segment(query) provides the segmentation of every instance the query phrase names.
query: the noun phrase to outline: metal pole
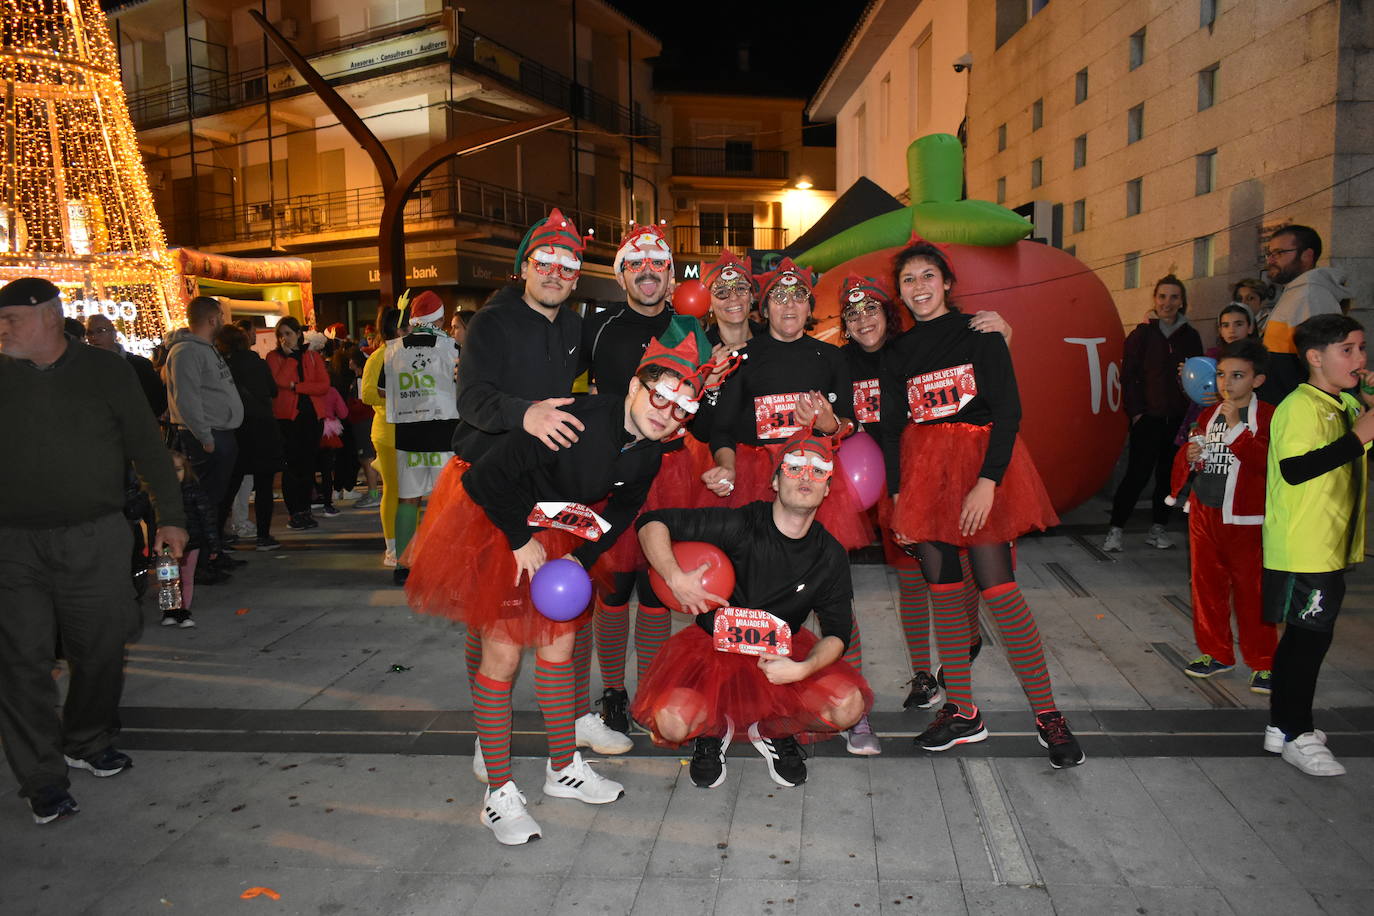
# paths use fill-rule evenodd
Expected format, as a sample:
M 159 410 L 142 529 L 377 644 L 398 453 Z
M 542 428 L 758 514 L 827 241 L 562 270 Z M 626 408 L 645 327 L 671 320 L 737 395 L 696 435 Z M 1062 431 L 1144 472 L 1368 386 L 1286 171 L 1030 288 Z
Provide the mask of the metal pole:
M 633 223 L 636 217 L 634 172 L 635 160 L 635 141 L 634 136 L 637 132 L 635 123 L 633 59 L 633 39 L 632 30 L 627 29 L 627 82 L 629 121 L 628 155 L 630 179 L 630 219 Z
M 269 208 L 270 250 L 274 252 L 278 249 L 277 222 L 275 207 L 275 179 L 272 114 L 270 98 L 269 43 L 266 32 L 262 37 L 264 93 L 267 139 L 267 170 L 269 186 Z M 266 18 L 266 0 L 261 0 L 261 13 Z
M 571 0 L 572 56 L 572 80 L 570 86 L 570 95 L 573 137 L 572 154 L 572 173 L 574 188 L 574 209 L 580 212 L 580 193 L 581 189 L 580 170 L 580 139 L 578 114 L 581 106 L 581 88 L 578 77 L 577 32 L 577 0 Z
M 182 0 L 185 70 L 186 68 L 187 104 L 188 152 L 190 163 L 191 187 L 192 199 L 190 203 L 191 212 L 196 213 L 199 208 L 199 194 L 194 135 L 194 91 L 191 55 L 191 41 L 189 33 L 189 17 L 188 0 Z M 192 221 L 192 239 L 198 243 L 198 233 L 195 228 L 199 224 Z

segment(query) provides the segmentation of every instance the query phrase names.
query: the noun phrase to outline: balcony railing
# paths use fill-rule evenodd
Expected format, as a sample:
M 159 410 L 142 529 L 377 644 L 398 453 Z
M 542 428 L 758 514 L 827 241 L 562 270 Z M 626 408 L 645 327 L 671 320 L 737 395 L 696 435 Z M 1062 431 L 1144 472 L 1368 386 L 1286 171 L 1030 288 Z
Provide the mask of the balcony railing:
M 661 128 L 658 122 L 594 90 L 574 84 L 558 72 L 469 29 L 461 29 L 456 58 L 457 64 L 472 69 L 567 113 L 616 134 L 624 136 L 657 153 L 661 148 Z M 203 117 L 264 101 L 270 79 L 275 83 L 289 68 L 276 63 L 270 68 L 261 67 L 235 73 L 206 72 L 197 76 L 189 91 L 185 79 L 128 94 L 130 116 L 136 129 L 148 129 L 192 117 Z M 430 15 L 392 24 L 383 29 L 346 36 L 309 56 L 311 60 L 437 27 L 440 17 Z M 428 50 L 414 60 L 432 64 L 434 54 Z M 304 85 L 297 82 L 291 91 L 301 91 Z
M 675 253 L 684 254 L 689 253 L 717 258 L 724 247 L 738 254 L 742 254 L 750 249 L 777 250 L 787 247 L 789 229 L 777 227 L 730 227 L 687 225 L 673 225 L 673 249 Z
M 748 178 L 786 180 L 790 177 L 788 169 L 788 152 L 784 150 L 768 149 L 756 149 L 746 144 L 736 146 L 714 147 L 696 147 L 674 146 L 673 151 L 673 174 L 679 176 Z
M 202 211 L 184 229 L 196 238 L 178 238 L 182 244 L 207 245 L 271 239 L 275 215 L 275 230 L 278 240 L 301 236 L 378 230 L 384 197 L 380 186 L 282 198 L 272 203 L 260 202 Z M 587 211 L 483 182 L 462 178 L 433 176 L 422 181 L 404 207 L 407 226 L 464 219 L 506 227 L 519 233 L 558 205 L 584 233 L 594 229 L 596 241 L 613 246 L 620 238 L 621 222 L 618 217 Z
M 600 93 L 579 84 L 575 85 L 559 72 L 468 29 L 462 29 L 457 57 L 461 63 L 560 110 L 592 123 L 612 133 L 623 135 L 657 153 L 661 147 L 661 128 L 658 122 Z

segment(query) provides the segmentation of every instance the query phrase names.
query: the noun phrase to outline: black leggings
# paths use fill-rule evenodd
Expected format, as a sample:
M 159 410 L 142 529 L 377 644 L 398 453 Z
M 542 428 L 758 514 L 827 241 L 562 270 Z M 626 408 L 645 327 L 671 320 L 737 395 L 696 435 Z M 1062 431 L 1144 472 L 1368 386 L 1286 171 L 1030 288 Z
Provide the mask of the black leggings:
M 309 511 L 315 479 L 315 473 L 322 423 L 311 414 L 298 416 L 295 420 L 279 420 L 285 455 L 285 469 L 282 476 L 283 499 L 289 512 L 293 515 Z
M 1161 417 L 1142 415 L 1131 427 L 1128 443 L 1127 468 L 1114 496 L 1110 525 L 1122 528 L 1130 517 L 1141 492 L 1153 473 L 1154 485 L 1152 493 L 1152 517 L 1154 524 L 1168 524 L 1171 512 L 1170 508 L 1164 501 L 1169 494 L 1171 470 L 1177 447 L 1175 437 L 1182 423 L 1182 417 Z
M 999 585 L 1014 581 L 1011 546 L 1008 542 L 966 547 L 972 574 L 981 592 Z M 931 584 L 955 584 L 962 581 L 962 574 L 959 558 L 959 547 L 944 542 L 926 542 L 915 545 L 917 559 L 921 565 L 924 578 Z
M 612 577 L 614 591 L 602 599 L 606 605 L 618 607 L 628 604 L 631 595 L 637 590 L 640 604 L 646 607 L 661 608 L 663 604 L 651 587 L 647 570 L 643 570 L 636 572 L 614 573 Z
M 1289 741 L 1314 730 L 1313 715 L 1314 694 L 1321 666 L 1332 641 L 1333 632 L 1309 629 L 1289 623 L 1286 627 L 1274 654 L 1270 703 L 1271 724 L 1282 730 Z

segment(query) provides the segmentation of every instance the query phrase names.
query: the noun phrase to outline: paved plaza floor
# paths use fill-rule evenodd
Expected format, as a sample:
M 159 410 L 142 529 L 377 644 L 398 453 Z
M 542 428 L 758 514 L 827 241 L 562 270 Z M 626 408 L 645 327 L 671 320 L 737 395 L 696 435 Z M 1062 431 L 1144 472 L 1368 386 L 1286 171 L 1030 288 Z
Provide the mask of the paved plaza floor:
M 162 629 L 148 603 L 144 639 L 130 648 L 121 745 L 137 766 L 106 781 L 73 772 L 79 816 L 40 828 L 15 794 L 0 798 L 0 914 L 578 914 L 1047 913 L 1070 914 L 1374 913 L 1374 575 L 1358 570 L 1318 690 L 1318 722 L 1349 775 L 1324 781 L 1304 776 L 1260 748 L 1267 701 L 1247 691 L 1245 667 L 1201 683 L 1178 671 L 1193 656 L 1185 549 L 1148 549 L 1143 529 L 1129 530 L 1125 554 L 1098 553 L 1105 505 L 1097 501 L 1074 512 L 1056 532 L 1020 542 L 1017 574 L 1044 636 L 1056 694 L 1089 757 L 1080 769 L 1051 770 L 995 632 L 974 668 L 975 688 L 994 735 L 982 744 L 930 755 L 911 745 L 931 713 L 901 710 L 909 668 L 895 608 L 896 582 L 883 565 L 855 563 L 856 603 L 883 756 L 851 758 L 838 740 L 815 746 L 805 787 L 780 789 L 748 743 L 731 747 L 727 781 L 715 791 L 692 786 L 682 753 L 655 748 L 640 734 L 632 753 L 597 764 L 626 787 L 626 797 L 605 807 L 542 797 L 543 742 L 528 669 L 516 685 L 516 776 L 545 837 L 525 847 L 500 847 L 476 818 L 483 790 L 470 772 L 473 732 L 460 629 L 413 617 L 382 566 L 374 514 L 350 509 L 313 531 L 280 534 L 286 548 L 275 554 L 241 553 L 251 564 L 224 586 L 196 589 L 196 630 Z

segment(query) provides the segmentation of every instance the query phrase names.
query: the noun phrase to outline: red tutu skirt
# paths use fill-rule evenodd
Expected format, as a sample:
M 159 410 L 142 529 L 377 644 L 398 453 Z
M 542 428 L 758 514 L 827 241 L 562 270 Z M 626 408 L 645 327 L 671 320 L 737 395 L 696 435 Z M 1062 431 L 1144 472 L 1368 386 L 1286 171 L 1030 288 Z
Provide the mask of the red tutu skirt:
M 577 630 L 591 617 L 586 612 L 570 621 L 553 621 L 539 613 L 532 604 L 528 576 L 515 586 L 516 564 L 507 539 L 461 486 L 462 476 L 471 465 L 455 456 L 443 470 L 431 496 L 425 517 L 402 560 L 411 569 L 406 584 L 407 601 L 415 612 L 460 621 L 486 636 L 523 646 L 547 645 L 562 636 Z M 540 529 L 534 533 L 550 560 L 564 556 L 583 542 L 581 538 L 562 530 Z
M 805 734 L 833 735 L 837 728 L 820 715 L 856 689 L 863 695 L 865 714 L 872 708 L 873 694 L 864 677 L 840 659 L 803 681 L 782 685 L 771 684 L 760 669 L 756 657 L 715 651 L 712 637 L 694 622 L 677 633 L 662 647 L 637 690 L 631 713 L 636 721 L 649 728 L 656 744 L 667 744 L 660 735 L 656 717 L 669 710 L 691 726 L 691 735 L 724 735 L 728 718 L 739 737 L 751 723 L 757 723 L 761 735 L 772 739 Z M 818 640 L 809 630 L 803 627 L 793 634 L 793 653 L 796 658 L 806 658 Z
M 821 504 L 816 518 L 847 551 L 870 545 L 875 534 L 865 510 L 859 508 L 859 497 L 844 472 L 843 462 L 837 454 L 829 493 Z M 737 445 L 736 450 L 735 488 L 726 502 L 730 507 L 740 507 L 759 500 L 772 501 L 775 495 L 771 481 L 783 447 L 781 442 L 773 445 L 763 446 Z
M 938 542 L 966 546 L 1011 542 L 1030 530 L 1042 530 L 1060 523 L 1033 462 L 1019 437 L 1015 441 L 1009 465 L 997 489 L 988 521 L 983 528 L 968 538 L 959 533 L 959 518 L 965 497 L 978 480 L 991 427 L 959 423 L 909 424 L 901 439 L 902 486 L 891 524 L 893 532 L 913 542 Z
M 892 499 L 884 483 L 880 499 L 869 511 L 870 517 L 876 524 L 886 563 L 893 568 L 905 570 L 920 569 L 919 561 L 914 557 L 906 553 L 893 537 L 891 523 L 894 510 Z
M 700 501 L 696 491 L 704 488 L 695 469 L 695 458 L 683 447 L 663 455 L 661 465 L 639 514 L 661 508 L 692 508 Z M 647 565 L 633 522 L 620 536 L 612 547 L 601 555 L 594 567 L 593 578 L 601 582 L 608 575 L 647 569 Z M 599 513 L 604 502 L 595 507 Z

